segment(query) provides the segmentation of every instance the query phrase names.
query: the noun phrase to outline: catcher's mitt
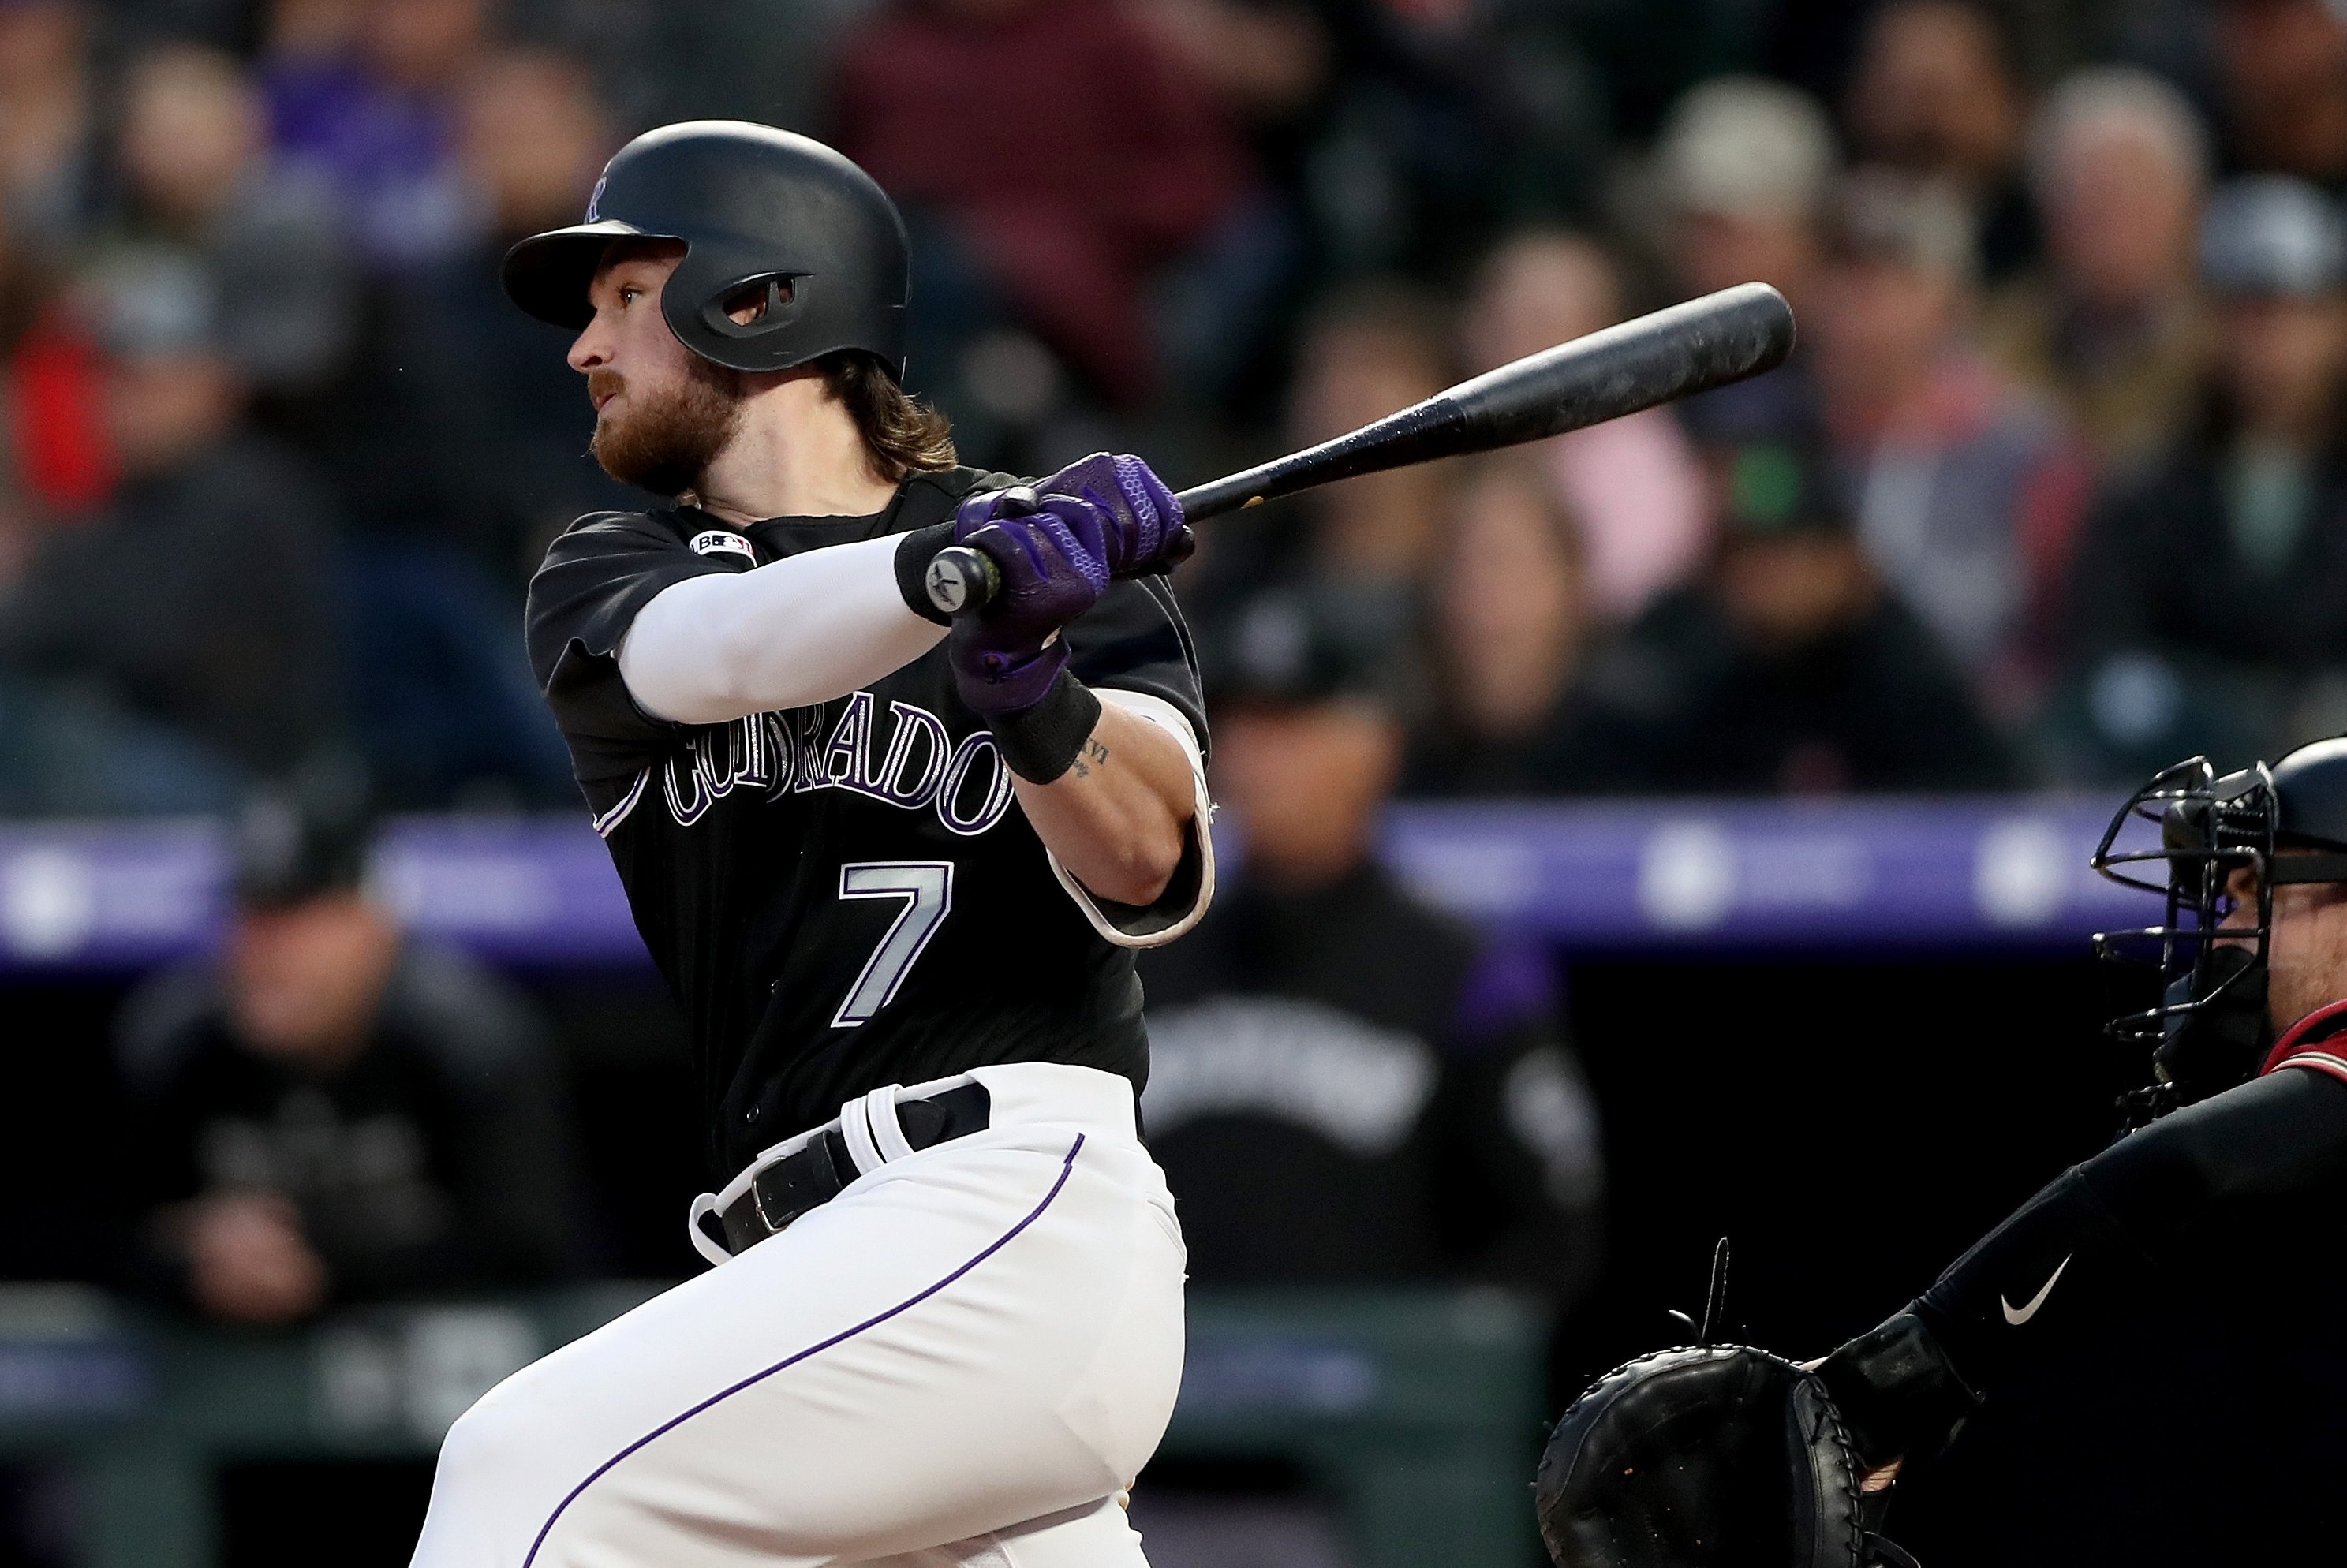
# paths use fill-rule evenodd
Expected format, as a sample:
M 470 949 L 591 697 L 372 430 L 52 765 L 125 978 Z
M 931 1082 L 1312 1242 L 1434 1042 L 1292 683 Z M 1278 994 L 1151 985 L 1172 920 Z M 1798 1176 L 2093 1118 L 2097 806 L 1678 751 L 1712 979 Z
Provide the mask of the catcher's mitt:
M 1882 1555 L 1898 1563 L 1912 1561 L 1870 1532 L 1861 1513 L 1860 1476 L 1842 1420 L 1818 1378 L 1780 1357 L 1747 1347 L 1706 1346 L 1665 1350 L 1631 1362 L 1597 1381 L 1563 1413 L 1545 1450 L 1534 1485 L 1542 1534 L 1558 1568 L 1861 1568 Z

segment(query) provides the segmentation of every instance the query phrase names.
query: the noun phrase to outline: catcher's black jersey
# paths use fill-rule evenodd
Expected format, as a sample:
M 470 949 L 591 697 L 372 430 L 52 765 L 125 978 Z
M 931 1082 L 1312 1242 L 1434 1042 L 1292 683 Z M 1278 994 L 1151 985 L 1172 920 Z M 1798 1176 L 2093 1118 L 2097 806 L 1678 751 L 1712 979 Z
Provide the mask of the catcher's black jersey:
M 694 508 L 584 517 L 552 545 L 529 589 L 528 649 L 647 944 L 689 1017 L 716 1173 L 729 1173 L 789 1133 L 831 1119 L 846 1098 L 890 1082 L 913 1083 L 993 1062 L 1045 1061 L 1084 1064 L 1145 1080 L 1146 1045 L 1132 952 L 1104 938 L 1057 879 L 983 718 L 959 702 L 943 644 L 865 689 L 823 704 L 698 727 L 649 717 L 626 692 L 613 653 L 636 613 L 666 586 L 703 572 L 734 572 L 813 548 L 863 540 L 938 522 L 985 476 L 968 468 L 907 479 L 887 511 L 869 518 L 778 518 L 735 529 Z M 1164 700 L 1205 735 L 1194 658 L 1169 589 L 1153 580 L 1119 583 L 1067 631 L 1079 679 Z M 1168 900 L 1195 897 L 1201 823 Z

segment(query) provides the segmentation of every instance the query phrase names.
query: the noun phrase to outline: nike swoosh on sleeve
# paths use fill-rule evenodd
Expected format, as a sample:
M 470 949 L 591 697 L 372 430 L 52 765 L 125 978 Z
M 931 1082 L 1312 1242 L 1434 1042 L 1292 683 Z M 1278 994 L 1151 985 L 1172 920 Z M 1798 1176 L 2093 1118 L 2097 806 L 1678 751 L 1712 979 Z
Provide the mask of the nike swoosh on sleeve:
M 2066 1255 L 2038 1292 L 2018 1309 L 2000 1295 L 2000 1305 L 2005 1322 L 2014 1327 L 2024 1326 L 2034 1317 L 2047 1298 L 2071 1260 Z

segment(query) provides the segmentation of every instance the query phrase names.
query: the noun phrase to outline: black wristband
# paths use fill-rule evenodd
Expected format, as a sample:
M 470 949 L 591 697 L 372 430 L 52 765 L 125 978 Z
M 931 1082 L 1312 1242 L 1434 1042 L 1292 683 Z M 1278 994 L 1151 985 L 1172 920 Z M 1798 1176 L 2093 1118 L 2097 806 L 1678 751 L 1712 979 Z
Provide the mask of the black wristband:
M 1904 1456 L 1921 1462 L 1942 1450 L 1983 1399 L 1958 1374 L 1939 1341 L 1921 1317 L 1911 1311 L 1900 1313 L 1836 1350 L 1816 1369 L 1849 1429 L 1853 1448 L 1863 1463 L 1871 1468 Z
M 902 536 L 893 561 L 898 587 L 907 607 L 917 615 L 938 625 L 949 626 L 953 618 L 938 609 L 928 597 L 925 581 L 928 569 L 936 554 L 954 542 L 954 523 L 950 520 L 912 530 Z
M 1067 773 L 1098 724 L 1102 704 L 1097 695 L 1064 669 L 1045 696 L 1029 708 L 990 717 L 989 724 L 1005 764 L 1019 776 L 1038 784 L 1050 784 Z

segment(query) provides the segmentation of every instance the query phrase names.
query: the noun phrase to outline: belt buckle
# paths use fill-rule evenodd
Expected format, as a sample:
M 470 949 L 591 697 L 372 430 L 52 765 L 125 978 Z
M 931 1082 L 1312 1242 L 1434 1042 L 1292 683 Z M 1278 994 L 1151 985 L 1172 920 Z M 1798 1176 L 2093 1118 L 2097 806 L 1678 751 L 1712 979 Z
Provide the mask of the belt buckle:
M 768 1236 L 779 1234 L 799 1215 L 794 1214 L 778 1222 L 769 1214 L 764 1202 L 761 1180 L 767 1172 L 780 1165 L 791 1156 L 781 1156 L 758 1168 L 752 1175 L 747 1193 L 752 1204 L 753 1213 L 760 1224 L 765 1226 Z

